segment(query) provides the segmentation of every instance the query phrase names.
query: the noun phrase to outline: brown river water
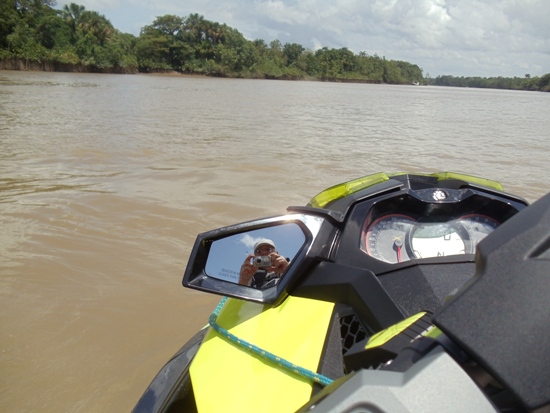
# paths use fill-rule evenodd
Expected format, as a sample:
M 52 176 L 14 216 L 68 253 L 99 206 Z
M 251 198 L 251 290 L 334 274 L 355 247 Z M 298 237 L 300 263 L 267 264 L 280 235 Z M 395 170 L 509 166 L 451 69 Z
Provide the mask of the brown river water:
M 499 180 L 508 191 L 533 201 L 550 191 L 550 93 L 429 87 L 217 79 L 173 76 L 0 72 L 0 412 L 129 412 L 159 369 L 206 321 L 220 297 L 184 289 L 180 282 L 196 234 L 246 220 L 284 213 L 287 205 L 303 205 L 325 187 L 372 173 L 406 171 L 418 172 L 455 171 Z

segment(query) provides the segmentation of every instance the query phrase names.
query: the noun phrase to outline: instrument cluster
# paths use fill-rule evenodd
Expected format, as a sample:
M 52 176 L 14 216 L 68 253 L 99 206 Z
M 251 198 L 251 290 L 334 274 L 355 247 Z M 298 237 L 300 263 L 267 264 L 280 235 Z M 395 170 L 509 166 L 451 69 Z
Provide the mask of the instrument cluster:
M 412 215 L 397 213 L 388 213 L 366 223 L 361 236 L 361 248 L 370 256 L 381 261 L 393 264 L 404 262 L 414 259 L 418 259 L 466 254 L 474 254 L 478 243 L 497 228 L 500 224 L 497 220 L 484 214 L 474 213 L 451 217 L 440 217 L 436 219 L 416 218 Z

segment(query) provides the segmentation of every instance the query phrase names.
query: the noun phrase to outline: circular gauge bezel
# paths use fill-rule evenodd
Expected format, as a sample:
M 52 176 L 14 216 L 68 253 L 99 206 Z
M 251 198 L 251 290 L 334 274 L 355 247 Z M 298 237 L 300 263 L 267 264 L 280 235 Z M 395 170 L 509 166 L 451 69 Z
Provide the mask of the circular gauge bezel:
M 476 247 L 485 237 L 489 235 L 497 228 L 501 225 L 501 222 L 494 218 L 485 214 L 471 213 L 456 218 L 456 221 L 462 226 L 463 226 L 468 233 L 470 242 L 472 245 L 472 253 L 475 253 Z M 490 225 L 489 225 L 492 230 L 488 233 L 480 240 L 475 240 L 476 237 L 473 234 L 469 226 L 464 223 L 464 221 L 475 222 L 472 218 L 479 218 L 485 221 L 489 221 Z M 484 222 L 476 222 L 476 224 L 484 224 Z
M 416 223 L 417 219 L 411 215 L 390 213 L 379 217 L 370 222 L 364 232 L 362 237 L 363 243 L 362 249 L 370 256 L 378 260 L 392 264 L 396 264 L 414 259 L 415 257 L 410 246 L 410 239 L 409 234 Z M 396 231 L 391 228 L 376 228 L 383 222 L 388 222 L 397 220 L 407 221 L 408 227 L 402 230 L 402 244 L 399 253 L 395 241 L 391 247 L 394 251 L 381 251 L 379 247 L 372 246 L 373 242 L 380 242 L 379 236 L 382 232 L 387 232 L 386 236 L 391 236 L 390 231 Z M 379 233 L 375 241 L 370 240 L 374 233 Z M 386 244 L 383 248 L 389 248 Z M 392 257 L 395 253 L 395 258 Z

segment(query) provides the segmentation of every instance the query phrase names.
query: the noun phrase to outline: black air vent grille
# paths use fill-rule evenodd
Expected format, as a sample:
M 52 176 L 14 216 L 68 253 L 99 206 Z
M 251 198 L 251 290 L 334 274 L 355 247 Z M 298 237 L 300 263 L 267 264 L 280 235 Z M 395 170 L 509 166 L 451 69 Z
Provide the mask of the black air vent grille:
M 340 322 L 342 345 L 343 354 L 345 355 L 348 350 L 355 344 L 363 340 L 368 337 L 367 333 L 355 315 L 351 314 L 340 318 Z

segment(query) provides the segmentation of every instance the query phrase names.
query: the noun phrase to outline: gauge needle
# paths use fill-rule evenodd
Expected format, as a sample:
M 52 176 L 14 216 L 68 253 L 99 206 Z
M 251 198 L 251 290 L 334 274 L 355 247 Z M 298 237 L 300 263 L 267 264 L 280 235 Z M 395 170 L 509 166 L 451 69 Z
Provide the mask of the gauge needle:
M 397 262 L 400 263 L 402 262 L 401 251 L 402 246 L 402 242 L 401 239 L 396 239 L 394 243 L 395 247 L 396 247 L 397 257 Z

